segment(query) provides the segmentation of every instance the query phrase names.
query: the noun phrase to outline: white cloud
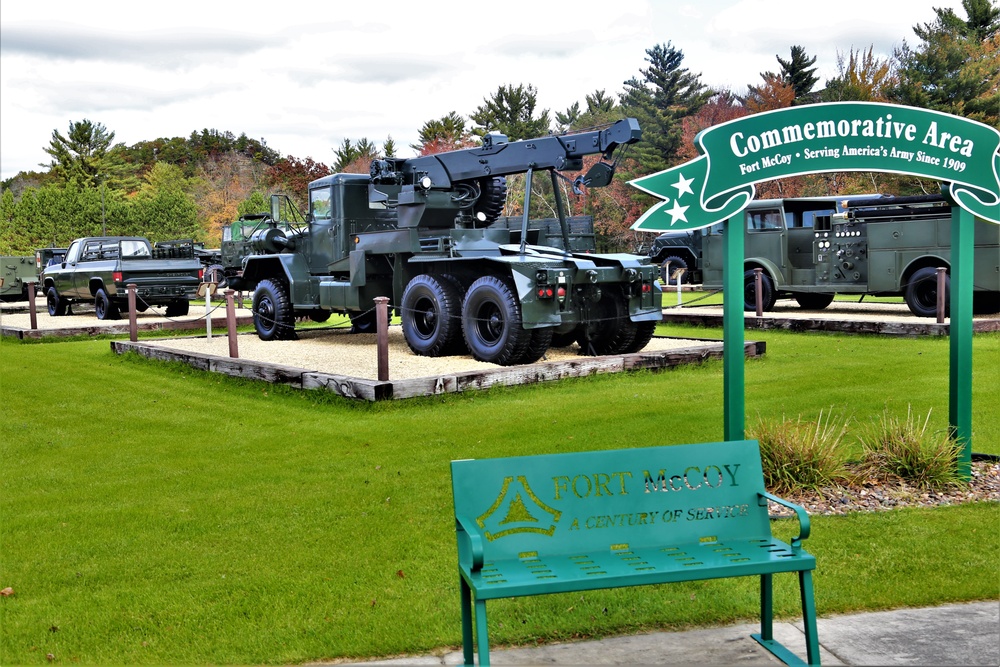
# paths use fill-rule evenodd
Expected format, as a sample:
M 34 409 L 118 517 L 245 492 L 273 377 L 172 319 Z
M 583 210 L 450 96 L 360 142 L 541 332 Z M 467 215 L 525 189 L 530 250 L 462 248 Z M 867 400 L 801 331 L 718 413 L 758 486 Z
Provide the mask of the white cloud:
M 776 54 L 787 57 L 792 44 L 803 45 L 825 78 L 836 74 L 836 52 L 875 44 L 877 52 L 887 54 L 904 39 L 913 40 L 912 25 L 934 19 L 930 0 L 837 0 L 836 10 L 800 0 L 704 0 L 698 3 L 655 0 L 560 3 L 514 0 L 482 9 L 463 0 L 441 0 L 431 4 L 384 0 L 378 4 L 244 1 L 237 5 L 188 0 L 145 6 L 140 13 L 133 2 L 98 0 L 87 3 L 52 0 L 45 2 L 3 2 L 0 10 L 0 174 L 5 179 L 48 160 L 43 150 L 55 129 L 65 132 L 70 122 L 86 118 L 102 123 L 126 144 L 160 137 L 187 136 L 206 127 L 261 138 L 280 152 L 332 163 L 333 149 L 345 139 L 367 138 L 379 144 L 390 135 L 404 155 L 424 122 L 454 111 L 466 117 L 502 84 L 531 84 L 537 88 L 539 109 L 561 111 L 598 89 L 617 96 L 624 82 L 645 67 L 645 49 L 669 41 L 685 54 L 684 65 L 710 85 L 742 89 L 764 70 L 777 71 Z M 960 0 L 933 0 L 933 6 L 960 7 Z

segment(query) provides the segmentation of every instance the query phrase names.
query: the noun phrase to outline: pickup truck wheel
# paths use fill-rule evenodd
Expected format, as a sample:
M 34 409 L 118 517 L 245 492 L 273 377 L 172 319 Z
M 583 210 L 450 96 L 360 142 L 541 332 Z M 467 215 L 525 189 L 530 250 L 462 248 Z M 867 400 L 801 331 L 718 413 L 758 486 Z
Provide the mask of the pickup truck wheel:
M 761 277 L 762 309 L 765 313 L 773 309 L 777 299 L 777 294 L 772 280 L 765 270 Z M 755 270 L 747 270 L 744 274 L 744 310 L 756 312 L 756 295 Z
M 795 293 L 794 298 L 801 308 L 808 310 L 820 310 L 824 309 L 832 303 L 834 299 L 834 294 L 830 293 Z
M 254 292 L 253 303 L 253 317 L 255 328 L 260 338 L 265 341 L 276 340 L 292 340 L 296 338 L 294 326 L 294 312 L 291 305 L 287 287 L 284 282 L 279 280 L 265 279 L 260 282 Z
M 461 295 L 454 282 L 446 277 L 440 278 L 422 273 L 410 280 L 403 293 L 401 309 L 402 330 L 407 344 L 415 354 L 432 357 L 445 356 L 456 352 L 456 340 L 461 340 Z
M 166 317 L 182 317 L 188 315 L 189 311 L 190 303 L 188 300 L 179 300 L 167 304 L 165 311 Z
M 606 290 L 588 320 L 578 328 L 578 336 L 577 340 L 583 354 L 599 355 L 620 354 L 626 351 L 631 346 L 636 335 L 636 326 L 628 317 L 627 309 L 624 299 L 621 295 L 615 295 Z
M 904 299 L 910 311 L 918 317 L 935 317 L 937 313 L 937 305 L 938 285 L 936 267 L 925 267 L 913 272 L 907 284 L 904 295 Z M 948 296 L 950 289 L 950 277 L 946 274 L 944 283 L 945 295 L 945 315 L 948 316 L 949 306 Z
M 95 298 L 95 309 L 96 315 L 99 320 L 112 320 L 119 319 L 120 315 L 119 311 L 116 305 L 111 301 L 104 288 L 99 288 L 96 293 Z
M 494 276 L 483 276 L 472 283 L 467 293 L 462 309 L 462 326 L 466 343 L 471 354 L 476 360 L 505 366 L 520 363 L 530 344 L 531 332 L 523 328 L 520 307 L 514 288 L 508 281 Z
M 55 287 L 49 287 L 46 292 L 46 299 L 47 309 L 50 316 L 57 317 L 66 315 L 67 304 L 65 300 L 60 297 Z

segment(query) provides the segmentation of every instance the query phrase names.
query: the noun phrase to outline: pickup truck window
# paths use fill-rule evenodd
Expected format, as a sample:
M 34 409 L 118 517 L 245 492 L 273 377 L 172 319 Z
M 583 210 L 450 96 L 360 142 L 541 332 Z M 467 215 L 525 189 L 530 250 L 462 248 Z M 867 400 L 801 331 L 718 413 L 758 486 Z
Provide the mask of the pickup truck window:
M 149 257 L 151 254 L 149 246 L 144 241 L 138 240 L 123 240 L 121 243 L 121 255 L 123 258 L 142 257 Z
M 70 247 L 66 254 L 65 261 L 69 264 L 75 264 L 78 260 L 80 248 L 80 244 L 77 242 L 73 242 Z

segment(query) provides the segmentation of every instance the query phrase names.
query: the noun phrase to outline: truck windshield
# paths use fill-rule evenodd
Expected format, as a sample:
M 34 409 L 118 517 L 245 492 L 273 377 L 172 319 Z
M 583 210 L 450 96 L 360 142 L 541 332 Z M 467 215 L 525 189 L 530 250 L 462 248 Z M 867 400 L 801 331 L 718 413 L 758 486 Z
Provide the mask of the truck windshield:
M 331 217 L 331 190 L 328 186 L 324 188 L 310 191 L 310 210 L 314 220 L 329 220 Z

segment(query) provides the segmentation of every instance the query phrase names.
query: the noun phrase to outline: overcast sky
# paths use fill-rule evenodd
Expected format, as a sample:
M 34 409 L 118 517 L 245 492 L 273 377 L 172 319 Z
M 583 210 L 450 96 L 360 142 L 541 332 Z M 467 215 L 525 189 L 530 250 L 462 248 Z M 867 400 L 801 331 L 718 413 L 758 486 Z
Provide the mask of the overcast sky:
M 70 122 L 87 119 L 104 124 L 125 145 L 161 137 L 187 136 L 204 128 L 247 134 L 283 154 L 334 164 L 334 149 L 345 139 L 369 138 L 379 146 L 391 134 L 400 156 L 408 156 L 423 123 L 454 111 L 466 117 L 501 85 L 534 84 L 541 110 L 561 111 L 598 89 L 617 96 L 625 80 L 640 74 L 647 48 L 669 41 L 685 55 L 683 66 L 702 77 L 703 84 L 742 91 L 765 71 L 779 71 L 776 54 L 787 60 L 793 44 L 815 57 L 821 83 L 837 74 L 837 54 L 874 46 L 876 54 L 887 56 L 904 41 L 917 45 L 912 26 L 934 20 L 933 7 L 952 7 L 964 18 L 960 0 L 712 0 L 504 1 L 481 3 L 453 0 L 356 2 L 224 2 L 179 0 L 156 3 L 48 0 L 5 0 L 0 11 L 0 179 L 49 163 L 44 150 L 56 128 L 65 136 Z

